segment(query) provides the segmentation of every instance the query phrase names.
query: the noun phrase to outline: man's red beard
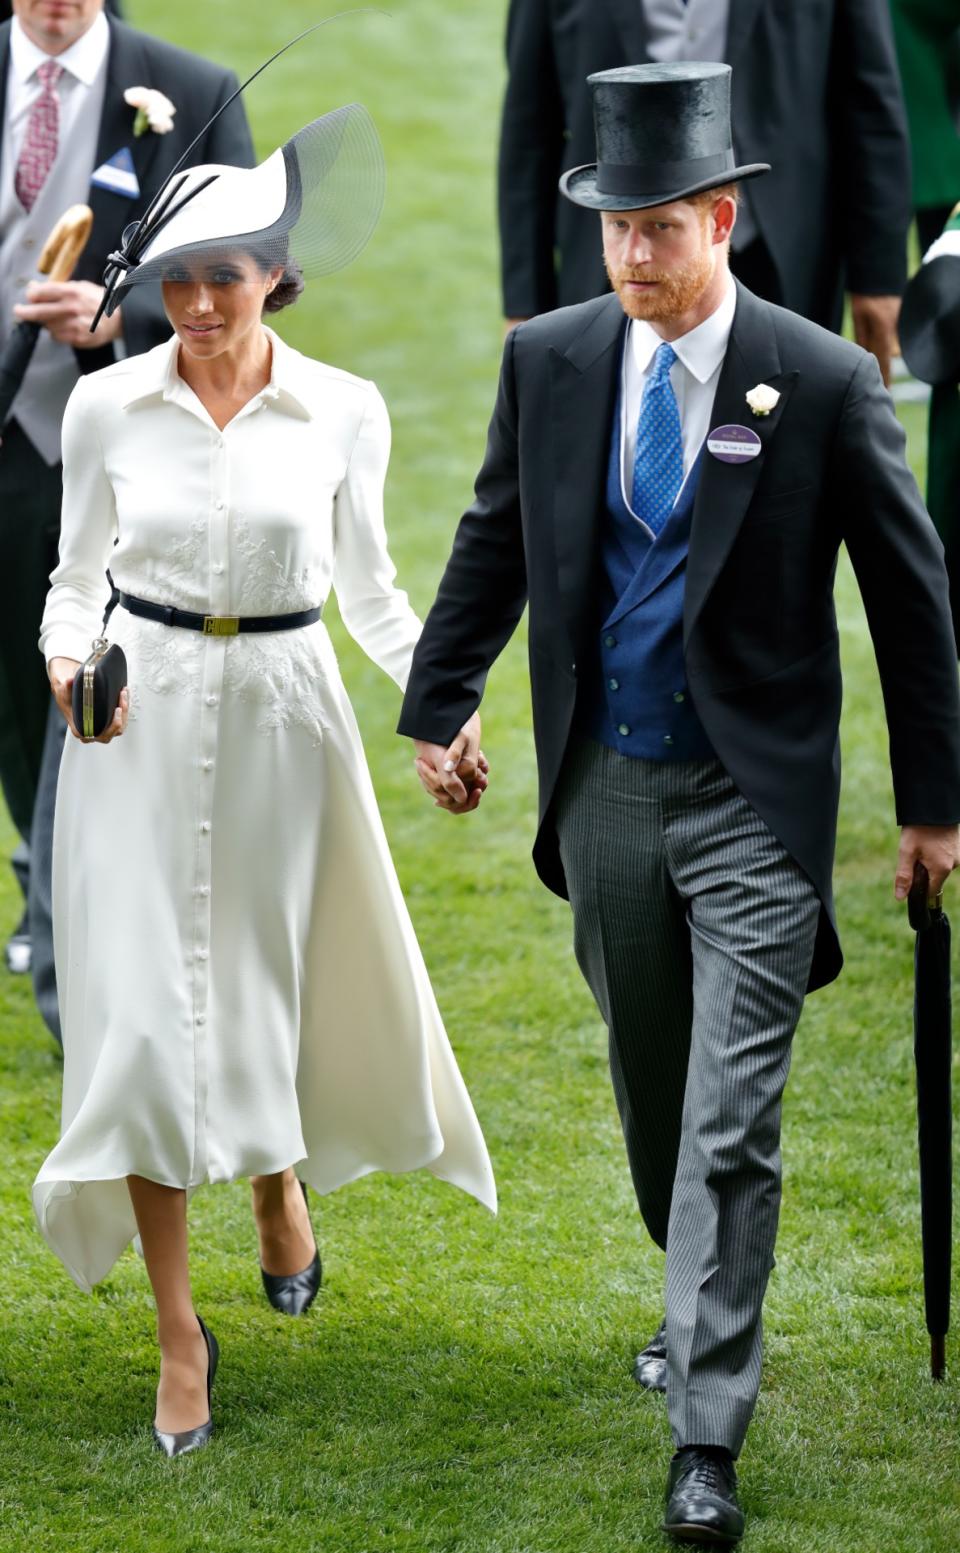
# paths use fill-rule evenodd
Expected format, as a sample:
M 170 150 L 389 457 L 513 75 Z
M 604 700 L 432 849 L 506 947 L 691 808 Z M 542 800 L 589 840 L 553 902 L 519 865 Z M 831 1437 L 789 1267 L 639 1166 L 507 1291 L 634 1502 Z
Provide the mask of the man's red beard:
M 712 250 L 706 246 L 689 264 L 667 273 L 646 268 L 621 270 L 614 273 L 605 259 L 608 276 L 626 314 L 631 318 L 658 321 L 681 317 L 695 306 L 708 285 L 713 273 Z M 627 290 L 624 283 L 631 280 L 656 283 L 655 289 L 645 292 Z

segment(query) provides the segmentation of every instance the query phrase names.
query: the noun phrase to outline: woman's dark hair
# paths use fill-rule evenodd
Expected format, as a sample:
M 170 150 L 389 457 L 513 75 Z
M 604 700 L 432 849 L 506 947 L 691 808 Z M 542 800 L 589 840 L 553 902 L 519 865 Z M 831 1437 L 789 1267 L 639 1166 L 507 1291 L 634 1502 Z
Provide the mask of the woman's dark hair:
M 264 313 L 275 313 L 294 303 L 304 290 L 304 278 L 300 264 L 285 251 L 286 243 L 278 253 L 276 245 L 271 247 L 251 245 L 244 250 L 260 267 L 265 275 L 282 263 L 284 268 L 282 276 L 272 292 L 267 294 L 264 304 Z
M 264 313 L 275 313 L 296 302 L 304 289 L 304 279 L 302 271 L 296 260 L 287 258 L 283 275 L 272 291 L 267 294 L 264 303 Z

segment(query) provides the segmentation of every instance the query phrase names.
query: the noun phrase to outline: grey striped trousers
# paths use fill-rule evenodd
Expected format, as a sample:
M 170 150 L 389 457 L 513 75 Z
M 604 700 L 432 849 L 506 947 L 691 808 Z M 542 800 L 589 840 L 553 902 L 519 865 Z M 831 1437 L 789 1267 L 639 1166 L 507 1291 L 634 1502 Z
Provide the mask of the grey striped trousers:
M 612 1078 L 640 1209 L 653 1240 L 666 1250 L 667 1402 L 675 1443 L 725 1446 L 738 1455 L 755 1405 L 761 1366 L 761 1308 L 773 1259 L 781 1190 L 780 1134 L 781 1100 L 814 946 L 820 904 L 811 883 L 745 800 L 718 761 L 660 762 L 628 758 L 598 743 L 583 742 L 569 753 L 557 795 L 556 822 L 573 912 L 576 957 L 608 1027 Z

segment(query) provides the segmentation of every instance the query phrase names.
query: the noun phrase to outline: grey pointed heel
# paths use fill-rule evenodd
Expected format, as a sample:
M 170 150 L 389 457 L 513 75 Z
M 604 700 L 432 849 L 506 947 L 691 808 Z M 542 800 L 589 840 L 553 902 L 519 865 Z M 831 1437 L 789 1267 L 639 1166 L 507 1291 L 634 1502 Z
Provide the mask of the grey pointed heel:
M 193 1429 L 172 1433 L 161 1431 L 153 1426 L 153 1436 L 156 1446 L 170 1459 L 201 1448 L 209 1442 L 214 1430 L 212 1414 L 206 1422 Z M 196 1316 L 206 1344 L 208 1357 L 207 1389 L 208 1411 L 210 1407 L 212 1387 L 219 1359 L 219 1345 L 201 1318 Z
M 261 1267 L 261 1276 L 265 1292 L 271 1306 L 282 1313 L 293 1316 L 303 1315 L 312 1304 L 321 1286 L 322 1278 L 322 1265 L 318 1248 L 310 1264 L 300 1272 L 290 1275 L 271 1275 Z M 300 1185 L 306 1203 L 309 1209 L 309 1203 L 306 1184 L 301 1180 Z

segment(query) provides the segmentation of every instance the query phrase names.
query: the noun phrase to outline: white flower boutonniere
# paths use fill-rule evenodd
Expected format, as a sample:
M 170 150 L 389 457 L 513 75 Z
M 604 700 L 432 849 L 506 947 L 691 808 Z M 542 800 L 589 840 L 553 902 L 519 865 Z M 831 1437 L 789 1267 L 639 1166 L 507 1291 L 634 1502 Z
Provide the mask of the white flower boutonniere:
M 160 91 L 144 87 L 132 87 L 124 91 L 124 102 L 137 110 L 132 133 L 137 137 L 143 135 L 148 128 L 153 132 L 159 134 L 167 134 L 173 127 L 173 117 L 176 111 L 173 103 Z
M 745 397 L 748 405 L 755 416 L 766 416 L 775 408 L 781 396 L 779 392 L 765 383 L 760 383 L 748 392 Z

